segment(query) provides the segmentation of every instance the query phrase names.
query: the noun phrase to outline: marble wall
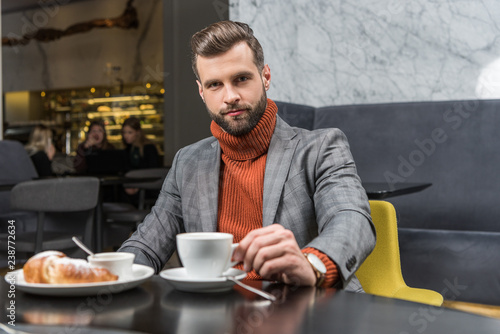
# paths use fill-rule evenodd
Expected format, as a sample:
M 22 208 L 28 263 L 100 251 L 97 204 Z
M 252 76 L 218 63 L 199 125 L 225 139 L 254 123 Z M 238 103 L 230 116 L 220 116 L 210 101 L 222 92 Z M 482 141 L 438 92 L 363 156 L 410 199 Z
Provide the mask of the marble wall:
M 104 28 L 95 28 L 87 32 L 64 37 L 58 40 L 45 43 L 32 40 L 27 45 L 11 47 L 3 46 L 2 50 L 3 62 L 3 92 L 26 90 L 45 90 L 116 84 L 116 77 L 120 78 L 126 83 L 142 83 L 163 81 L 162 0 L 134 0 L 134 6 L 138 11 L 139 25 L 138 29 Z M 24 34 L 43 28 L 65 29 L 74 24 L 93 20 L 119 17 L 125 9 L 127 0 L 96 0 L 70 3 L 69 0 L 39 1 L 40 6 L 31 10 L 2 15 L 2 36 L 18 38 Z
M 230 0 L 230 19 L 246 22 L 251 26 L 264 49 L 266 61 L 271 66 L 272 82 L 268 97 L 278 100 L 316 106 L 375 103 L 399 101 L 424 101 L 487 98 L 500 98 L 500 3 L 495 0 L 463 0 L 459 1 L 443 0 L 387 1 L 363 0 Z

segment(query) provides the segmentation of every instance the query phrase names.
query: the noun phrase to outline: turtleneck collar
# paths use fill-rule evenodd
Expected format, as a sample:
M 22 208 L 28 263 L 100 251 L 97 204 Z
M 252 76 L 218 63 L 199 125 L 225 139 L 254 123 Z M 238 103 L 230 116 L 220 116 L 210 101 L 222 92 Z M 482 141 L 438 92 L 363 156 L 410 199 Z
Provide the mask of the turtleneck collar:
M 211 124 L 211 131 L 214 137 L 218 140 L 224 155 L 233 160 L 240 160 L 240 161 L 253 159 L 267 152 L 276 123 L 276 116 L 278 109 L 275 103 L 271 100 L 267 98 L 267 107 L 262 117 L 254 128 L 247 134 L 240 136 L 234 136 L 223 131 L 213 120 Z

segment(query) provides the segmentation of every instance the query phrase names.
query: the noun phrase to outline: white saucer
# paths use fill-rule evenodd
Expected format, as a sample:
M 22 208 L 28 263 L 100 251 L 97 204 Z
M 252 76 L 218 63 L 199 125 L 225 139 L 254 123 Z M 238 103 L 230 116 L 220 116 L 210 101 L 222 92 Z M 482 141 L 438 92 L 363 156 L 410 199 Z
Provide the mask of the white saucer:
M 141 284 L 148 279 L 154 274 L 154 269 L 147 266 L 137 264 L 133 264 L 132 269 L 133 273 L 133 277 L 128 280 L 90 283 L 68 284 L 51 284 L 27 283 L 24 278 L 23 270 L 21 269 L 10 272 L 5 276 L 5 281 L 10 284 L 15 284 L 17 290 L 39 295 L 54 296 L 82 296 L 107 293 L 117 293 L 131 289 Z
M 229 280 L 224 276 L 234 276 L 236 280 L 243 280 L 248 274 L 244 271 L 232 268 L 227 271 L 220 277 L 205 279 L 193 278 L 187 276 L 186 268 L 180 267 L 182 268 L 174 268 L 165 270 L 160 272 L 160 276 L 168 281 L 178 290 L 188 292 L 197 292 L 206 293 L 223 292 L 231 290 L 235 283 Z

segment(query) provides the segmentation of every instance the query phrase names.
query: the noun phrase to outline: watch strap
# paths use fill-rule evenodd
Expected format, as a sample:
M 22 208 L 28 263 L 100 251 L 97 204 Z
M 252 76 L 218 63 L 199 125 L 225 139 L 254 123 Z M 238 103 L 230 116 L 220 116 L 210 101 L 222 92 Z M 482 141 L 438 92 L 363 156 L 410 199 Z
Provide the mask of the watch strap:
M 308 256 L 308 254 L 314 254 L 312 253 L 303 253 L 306 258 L 311 266 L 314 272 L 316 277 L 316 281 L 315 286 L 317 287 L 321 287 L 324 282 L 326 277 L 326 273 L 322 273 L 310 260 Z

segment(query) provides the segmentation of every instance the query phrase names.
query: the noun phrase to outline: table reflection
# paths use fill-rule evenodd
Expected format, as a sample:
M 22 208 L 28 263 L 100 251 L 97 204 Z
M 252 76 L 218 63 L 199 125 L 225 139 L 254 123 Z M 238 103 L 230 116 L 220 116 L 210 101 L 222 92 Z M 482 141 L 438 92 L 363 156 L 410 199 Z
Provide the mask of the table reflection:
M 307 313 L 311 306 L 326 296 L 326 290 L 322 290 L 311 287 L 304 287 L 290 286 L 279 284 L 275 284 L 268 287 L 268 290 L 278 297 L 278 301 L 274 303 L 262 300 L 254 301 L 254 303 L 244 303 L 238 306 L 233 317 L 233 326 L 229 332 L 234 333 L 261 333 L 265 334 L 284 333 L 293 333 L 305 323 L 307 318 Z M 330 290 L 329 296 L 335 290 Z
M 175 333 L 290 333 L 302 323 L 309 306 L 311 305 L 325 294 L 325 290 L 320 290 L 310 287 L 297 287 L 258 281 L 243 281 L 247 284 L 271 293 L 277 297 L 277 302 L 272 302 L 236 285 L 233 291 L 221 294 L 200 294 L 181 292 L 173 290 L 162 298 L 161 305 L 170 315 L 175 311 L 176 315 Z
M 245 301 L 239 294 L 229 292 L 220 294 L 202 294 L 182 292 L 174 290 L 164 296 L 161 301 L 162 311 L 168 313 L 176 319 L 175 328 L 177 333 L 225 333 L 230 329 L 235 307 L 239 304 Z
M 18 317 L 28 324 L 37 325 L 61 325 L 84 326 L 90 325 L 95 326 L 104 325 L 119 328 L 127 328 L 133 325 L 134 318 L 136 313 L 152 305 L 154 300 L 154 296 L 141 288 L 136 288 L 128 291 L 116 294 L 112 294 L 104 292 L 97 295 L 84 297 L 73 297 L 53 298 L 41 296 L 35 296 L 28 294 L 30 301 L 29 303 L 19 303 L 17 310 Z
M 323 290 L 310 287 L 297 287 L 274 283 L 244 280 L 246 283 L 271 293 L 279 299 L 275 302 L 271 302 L 238 287 L 226 293 L 192 293 L 176 291 L 170 283 L 158 276 L 154 276 L 149 280 L 133 289 L 114 294 L 102 293 L 93 296 L 73 297 L 38 296 L 18 291 L 15 296 L 16 314 L 16 328 L 35 333 L 132 333 L 167 333 L 212 334 L 248 333 L 271 334 L 308 333 L 389 333 L 416 332 L 422 328 L 422 321 L 426 320 L 426 334 L 456 333 L 498 333 L 499 319 L 492 319 L 441 308 L 436 308 L 412 302 L 332 289 Z M 12 299 L 8 297 L 9 286 L 4 280 L 0 285 L 0 305 L 6 309 Z M 426 311 L 433 315 L 432 321 L 424 317 Z

